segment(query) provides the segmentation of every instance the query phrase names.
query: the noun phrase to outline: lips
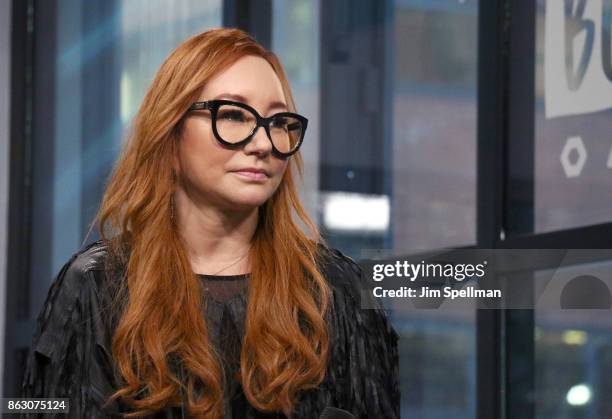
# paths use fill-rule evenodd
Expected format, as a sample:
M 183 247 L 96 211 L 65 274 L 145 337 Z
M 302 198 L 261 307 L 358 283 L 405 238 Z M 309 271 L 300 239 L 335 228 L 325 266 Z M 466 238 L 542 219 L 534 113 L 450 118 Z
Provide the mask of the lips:
M 269 176 L 268 172 L 263 169 L 251 168 L 243 168 L 245 169 L 241 169 L 234 171 L 234 173 L 250 179 L 259 180 L 263 180 L 268 178 Z
M 269 176 L 268 172 L 263 169 L 253 168 L 244 168 L 242 169 L 236 170 L 236 172 L 244 172 L 259 173 Z

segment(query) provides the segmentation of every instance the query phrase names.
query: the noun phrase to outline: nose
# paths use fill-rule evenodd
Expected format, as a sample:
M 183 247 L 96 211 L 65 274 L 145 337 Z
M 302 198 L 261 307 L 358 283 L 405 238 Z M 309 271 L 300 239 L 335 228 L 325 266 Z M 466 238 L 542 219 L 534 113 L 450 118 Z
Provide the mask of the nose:
M 265 128 L 261 126 L 256 129 L 256 130 L 253 136 L 250 141 L 246 144 L 244 148 L 244 152 L 248 154 L 254 153 L 266 156 L 268 154 L 272 151 L 272 145 L 270 140 L 267 135 Z

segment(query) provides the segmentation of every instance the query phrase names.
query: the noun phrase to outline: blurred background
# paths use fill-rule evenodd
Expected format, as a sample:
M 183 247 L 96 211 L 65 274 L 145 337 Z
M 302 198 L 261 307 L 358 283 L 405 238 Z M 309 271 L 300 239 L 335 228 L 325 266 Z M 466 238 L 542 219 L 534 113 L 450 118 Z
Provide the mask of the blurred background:
M 37 314 L 59 269 L 82 245 L 99 204 L 104 185 L 149 83 L 168 53 L 189 36 L 219 26 L 242 27 L 278 55 L 286 69 L 300 113 L 310 118 L 303 149 L 305 176 L 300 192 L 308 211 L 331 244 L 359 261 L 365 249 L 388 249 L 398 258 L 418 252 L 452 247 L 509 248 L 612 248 L 612 86 L 611 39 L 612 1 L 599 0 L 330 0 L 0 0 L 0 368 L 2 397 L 16 397 Z M 612 313 L 608 310 L 463 310 L 459 312 L 393 309 L 388 312 L 400 338 L 401 418 L 612 418 Z M 582 264 L 610 277 L 612 261 L 593 259 Z M 86 242 L 98 239 L 95 229 Z

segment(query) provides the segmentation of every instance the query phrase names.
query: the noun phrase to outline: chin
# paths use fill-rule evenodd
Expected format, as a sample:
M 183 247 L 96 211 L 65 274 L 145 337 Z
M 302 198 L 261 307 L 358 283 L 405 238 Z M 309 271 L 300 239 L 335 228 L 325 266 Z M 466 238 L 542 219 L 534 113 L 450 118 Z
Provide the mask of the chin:
M 269 199 L 269 195 L 251 194 L 247 194 L 239 196 L 233 196 L 228 199 L 231 202 L 236 206 L 247 208 L 253 208 L 258 207 L 262 205 Z

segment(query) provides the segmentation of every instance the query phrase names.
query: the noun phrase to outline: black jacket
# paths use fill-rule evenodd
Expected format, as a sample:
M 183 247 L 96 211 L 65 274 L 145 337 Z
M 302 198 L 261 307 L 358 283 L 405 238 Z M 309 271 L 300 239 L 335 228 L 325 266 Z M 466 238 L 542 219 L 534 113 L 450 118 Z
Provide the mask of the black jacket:
M 39 317 L 28 358 L 22 388 L 22 397 L 66 397 L 70 399 L 70 418 L 96 418 L 119 417 L 127 408 L 117 401 L 109 408 L 102 409 L 102 404 L 117 388 L 110 346 L 113 323 L 102 309 L 109 300 L 109 292 L 105 282 L 104 260 L 107 254 L 105 242 L 99 240 L 78 251 L 62 268 L 52 284 Z M 329 281 L 333 295 L 330 315 L 331 329 L 330 343 L 331 357 L 325 378 L 318 388 L 302 393 L 295 410 L 290 417 L 294 419 L 318 418 L 327 405 L 347 410 L 359 418 L 400 418 L 400 403 L 397 334 L 378 303 L 378 309 L 362 309 L 360 303 L 362 285 L 364 280 L 361 267 L 353 260 L 334 248 L 330 253 L 326 253 L 322 264 L 324 277 Z M 186 418 L 188 413 L 179 407 L 168 407 L 152 417 L 159 418 Z M 245 418 L 286 418 L 283 414 L 262 414 L 249 405 Z

